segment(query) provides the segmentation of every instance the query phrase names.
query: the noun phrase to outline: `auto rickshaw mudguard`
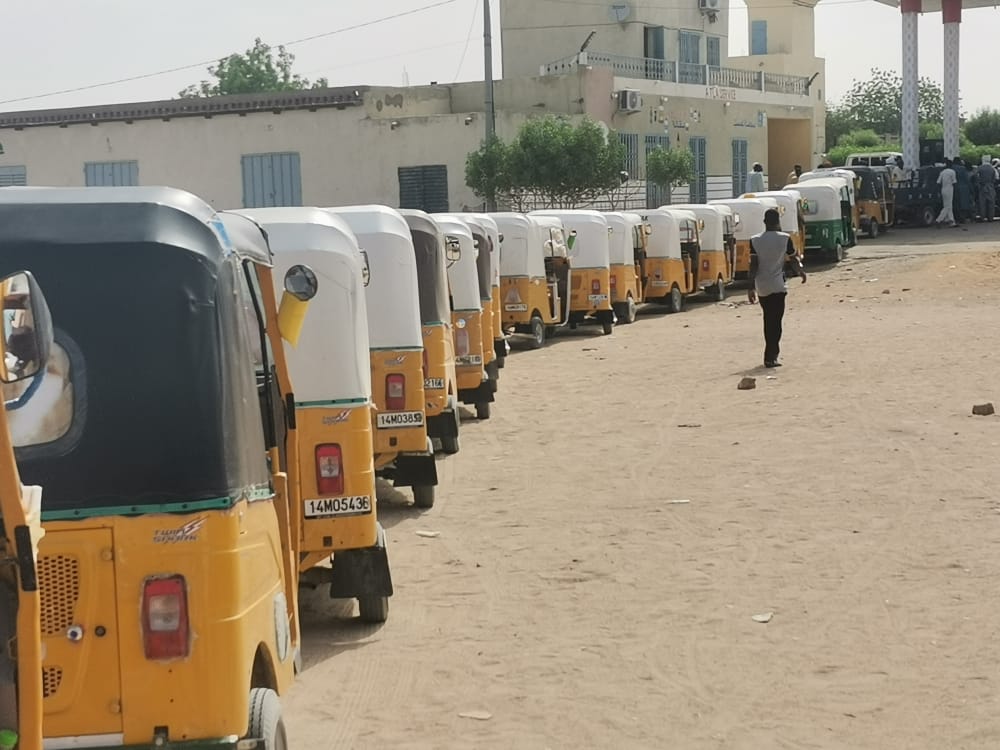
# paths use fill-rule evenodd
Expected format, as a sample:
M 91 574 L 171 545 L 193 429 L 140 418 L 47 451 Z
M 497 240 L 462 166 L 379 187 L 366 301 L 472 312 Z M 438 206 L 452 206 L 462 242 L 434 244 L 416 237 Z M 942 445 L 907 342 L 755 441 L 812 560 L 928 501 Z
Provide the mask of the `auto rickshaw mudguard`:
M 439 482 L 436 468 L 436 461 L 432 453 L 426 454 L 400 454 L 396 459 L 394 466 L 387 473 L 392 477 L 394 487 L 419 486 L 436 486 Z
M 364 597 L 390 597 L 394 594 L 388 560 L 384 528 L 379 525 L 376 545 L 370 548 L 350 550 L 335 553 L 334 557 L 330 582 L 330 598 L 354 599 Z

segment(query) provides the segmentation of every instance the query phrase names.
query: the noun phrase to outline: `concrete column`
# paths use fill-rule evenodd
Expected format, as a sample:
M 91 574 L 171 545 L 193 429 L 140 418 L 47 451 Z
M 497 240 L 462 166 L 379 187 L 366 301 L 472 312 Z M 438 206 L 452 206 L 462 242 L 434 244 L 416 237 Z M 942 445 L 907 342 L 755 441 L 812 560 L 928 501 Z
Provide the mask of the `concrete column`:
M 918 114 L 919 102 L 918 43 L 918 20 L 922 7 L 921 0 L 901 0 L 902 18 L 902 113 L 901 132 L 904 163 L 906 170 L 913 169 L 919 166 L 919 118 Z
M 959 155 L 959 65 L 960 43 L 961 0 L 942 0 L 944 71 L 943 69 L 944 143 L 945 156 L 953 158 Z

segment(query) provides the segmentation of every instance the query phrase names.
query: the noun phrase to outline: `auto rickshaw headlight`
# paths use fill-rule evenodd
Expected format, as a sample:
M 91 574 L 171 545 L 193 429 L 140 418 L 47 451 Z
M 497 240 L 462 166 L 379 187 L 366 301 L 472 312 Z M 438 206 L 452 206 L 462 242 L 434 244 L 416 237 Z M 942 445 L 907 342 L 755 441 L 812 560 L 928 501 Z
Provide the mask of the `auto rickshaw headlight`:
M 287 292 L 302 302 L 308 302 L 315 296 L 318 290 L 318 280 L 312 269 L 305 265 L 298 264 L 289 268 L 284 277 L 284 287 Z

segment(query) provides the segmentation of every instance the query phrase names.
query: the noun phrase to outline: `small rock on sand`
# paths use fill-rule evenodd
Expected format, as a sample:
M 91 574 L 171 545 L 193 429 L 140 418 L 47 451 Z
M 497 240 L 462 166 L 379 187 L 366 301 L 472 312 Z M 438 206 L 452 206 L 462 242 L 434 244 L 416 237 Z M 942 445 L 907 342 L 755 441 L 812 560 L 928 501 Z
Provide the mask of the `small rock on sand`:
M 741 379 L 738 385 L 738 390 L 750 390 L 756 388 L 756 379 L 751 377 L 745 377 Z
M 973 415 L 983 416 L 987 416 L 995 414 L 995 409 L 992 401 L 984 404 L 974 405 L 972 409 Z

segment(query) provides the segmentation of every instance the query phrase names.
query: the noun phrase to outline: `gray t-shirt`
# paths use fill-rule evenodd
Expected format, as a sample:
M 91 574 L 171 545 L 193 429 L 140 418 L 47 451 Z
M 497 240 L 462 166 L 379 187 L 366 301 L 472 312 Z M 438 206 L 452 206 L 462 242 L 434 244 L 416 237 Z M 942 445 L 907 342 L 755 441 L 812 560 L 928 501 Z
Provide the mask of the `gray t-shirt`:
M 751 237 L 751 258 L 756 256 L 757 264 L 754 282 L 757 295 L 763 297 L 771 294 L 787 292 L 784 270 L 784 265 L 787 257 L 795 255 L 795 249 L 789 234 L 778 231 L 766 231 Z

